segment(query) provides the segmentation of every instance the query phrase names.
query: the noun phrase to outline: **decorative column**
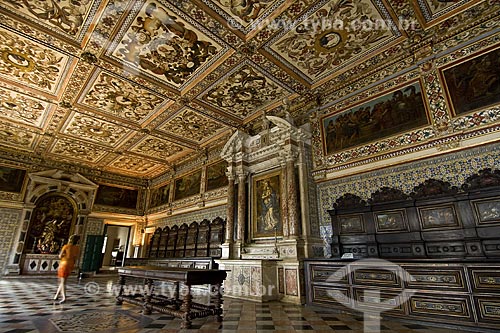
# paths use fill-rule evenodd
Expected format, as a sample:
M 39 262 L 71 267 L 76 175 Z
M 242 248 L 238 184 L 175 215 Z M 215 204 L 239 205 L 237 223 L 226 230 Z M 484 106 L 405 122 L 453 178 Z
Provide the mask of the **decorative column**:
M 300 206 L 302 211 L 301 218 L 302 231 L 302 235 L 306 238 L 310 235 L 309 224 L 310 219 L 309 214 L 309 205 L 308 201 L 309 195 L 308 172 L 308 168 L 305 159 L 305 152 L 304 141 L 299 143 L 300 150 L 298 158 L 298 170 L 299 180 Z
M 244 236 L 245 231 L 246 211 L 246 192 L 245 185 L 246 173 L 242 171 L 237 173 L 239 183 L 238 184 L 238 199 L 237 222 L 237 240 L 242 246 L 245 241 L 245 234 Z
M 300 235 L 299 223 L 298 219 L 297 206 L 297 193 L 294 162 L 296 154 L 294 152 L 290 152 L 286 158 L 287 190 L 288 211 L 289 225 L 289 234 L 291 238 L 298 238 Z
M 289 222 L 288 213 L 287 190 L 287 180 L 286 167 L 286 163 L 283 159 L 280 164 L 281 164 L 281 172 L 282 178 L 280 192 L 282 197 L 281 200 L 281 212 L 283 239 L 288 238 L 289 234 Z
M 227 174 L 228 180 L 227 199 L 227 203 L 226 208 L 227 210 L 226 214 L 227 218 L 226 222 L 225 241 L 229 246 L 234 242 L 234 190 L 235 180 L 233 174 Z

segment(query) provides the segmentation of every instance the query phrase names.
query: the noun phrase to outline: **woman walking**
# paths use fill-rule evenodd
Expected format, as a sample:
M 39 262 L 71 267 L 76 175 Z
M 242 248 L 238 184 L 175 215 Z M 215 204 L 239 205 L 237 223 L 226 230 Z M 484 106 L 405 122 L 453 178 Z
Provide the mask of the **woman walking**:
M 61 298 L 60 305 L 66 301 L 66 281 L 69 276 L 74 268 L 77 261 L 78 261 L 80 253 L 80 249 L 77 244 L 79 240 L 80 236 L 76 235 L 72 235 L 69 239 L 68 244 L 64 245 L 59 255 L 60 260 L 60 264 L 58 270 L 59 285 L 56 293 L 54 297 L 54 301 L 58 299 L 59 294 L 61 294 Z

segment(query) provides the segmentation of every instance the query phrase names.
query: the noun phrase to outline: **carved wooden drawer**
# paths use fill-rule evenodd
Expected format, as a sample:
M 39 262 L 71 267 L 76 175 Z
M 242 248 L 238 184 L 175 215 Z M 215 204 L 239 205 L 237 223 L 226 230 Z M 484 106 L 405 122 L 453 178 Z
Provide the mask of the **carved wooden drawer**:
M 500 293 L 500 267 L 493 268 L 481 267 L 470 267 L 471 277 L 471 281 L 473 292 L 493 292 Z
M 405 284 L 407 288 L 414 289 L 434 289 L 446 291 L 454 290 L 455 291 L 467 291 L 468 289 L 466 282 L 466 275 L 463 267 L 452 268 L 436 266 L 423 269 L 422 267 L 403 267 L 407 273 Z
M 473 321 L 473 315 L 472 315 L 470 298 L 467 296 L 450 296 L 443 293 L 442 296 L 431 295 L 418 293 L 410 297 L 409 304 L 409 310 L 411 315 L 440 319 L 447 318 L 450 320 L 460 320 Z
M 320 282 L 337 283 L 344 284 L 348 283 L 348 274 L 346 266 L 318 265 L 310 265 L 310 276 L 311 282 Z
M 478 296 L 474 296 L 474 301 L 477 307 L 478 311 L 478 318 L 479 322 L 484 322 L 488 323 L 495 322 L 498 328 L 500 323 L 500 298 L 498 297 Z
M 361 310 L 371 310 L 378 313 L 383 312 L 384 314 L 401 315 L 405 315 L 407 312 L 402 292 L 381 291 L 380 289 L 364 288 L 354 288 L 353 292 L 356 303 L 356 309 Z
M 312 295 L 312 303 L 318 303 L 332 305 L 336 307 L 344 307 L 342 304 L 349 307 L 352 307 L 352 299 L 350 290 L 346 287 L 335 286 L 322 286 L 314 285 L 311 287 Z
M 354 284 L 375 286 L 396 287 L 401 287 L 401 280 L 399 276 L 397 271 L 392 268 L 384 269 L 371 269 L 373 268 L 366 269 L 356 269 L 352 272 L 353 280 Z

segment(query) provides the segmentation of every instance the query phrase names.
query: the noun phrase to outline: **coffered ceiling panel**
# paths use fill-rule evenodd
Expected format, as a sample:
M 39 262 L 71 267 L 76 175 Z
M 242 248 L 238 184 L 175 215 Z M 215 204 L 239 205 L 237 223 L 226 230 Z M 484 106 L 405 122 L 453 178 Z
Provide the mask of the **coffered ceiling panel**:
M 127 80 L 103 71 L 96 71 L 92 76 L 87 87 L 83 89 L 82 94 L 77 103 L 79 105 L 103 114 L 120 119 L 120 120 L 130 122 L 138 126 L 143 126 L 158 112 L 168 108 L 174 102 L 141 86 L 132 83 Z
M 66 135 L 90 141 L 112 147 L 116 147 L 124 138 L 126 134 L 131 132 L 126 128 L 116 124 L 78 113 L 72 113 L 62 131 Z
M 379 51 L 402 35 L 387 9 L 380 2 L 362 1 L 337 1 L 325 0 L 320 2 L 294 21 L 289 23 L 288 29 L 284 29 L 266 44 L 265 50 L 288 68 L 299 75 L 306 83 L 312 84 L 328 76 L 337 74 L 342 71 L 345 67 L 363 59 L 369 52 Z
M 157 129 L 172 133 L 189 140 L 193 140 L 199 142 L 209 139 L 227 128 L 220 123 L 189 108 L 185 108 L 171 119 L 167 121 Z
M 33 151 L 35 146 L 36 138 L 37 140 L 38 135 L 30 131 L 23 128 L 15 127 L 1 121 L 0 126 L 0 145 L 11 147 L 15 149 L 26 150 Z
M 10 31 L 0 28 L 1 61 L 0 62 L 0 77 L 17 85 L 33 89 L 41 93 L 53 95 L 58 95 L 63 88 L 63 84 L 70 67 L 72 58 L 60 52 L 54 50 L 43 45 L 17 35 Z
M 10 0 L 1 2 L 0 6 L 8 14 L 15 17 L 20 20 L 28 21 L 39 29 L 50 31 L 51 33 L 60 37 L 80 44 L 87 32 L 101 2 L 96 0 L 81 0 L 77 1 L 71 0 L 48 1 L 30 0 Z
M 245 62 L 227 74 L 228 75 L 220 80 L 209 90 L 201 95 L 202 101 L 216 109 L 221 109 L 225 112 L 241 119 L 243 119 L 274 102 L 287 95 L 287 92 L 283 86 L 257 68 L 255 65 Z
M 157 82 L 169 85 L 181 91 L 193 80 L 197 78 L 228 51 L 228 47 L 218 37 L 168 2 L 164 1 L 147 1 L 143 3 L 137 1 L 131 10 L 131 14 L 118 33 L 108 51 L 112 59 L 143 74 Z
M 62 138 L 60 139 L 56 139 L 54 143 L 50 149 L 48 153 L 56 156 L 71 160 L 75 160 L 85 162 L 90 162 L 94 164 L 96 163 L 106 155 L 107 151 L 96 145 L 88 144 L 84 142 L 78 140 L 67 138 Z
M 34 127 L 41 128 L 43 125 L 49 112 L 56 107 L 56 106 L 47 102 L 25 95 L 20 94 L 0 87 L 0 117 L 3 118 L 7 121 L 11 121 L 29 125 Z
M 187 149 L 171 142 L 147 135 L 131 148 L 130 151 L 145 157 L 152 157 L 167 161 L 171 161 L 175 158 L 183 155 L 190 151 Z

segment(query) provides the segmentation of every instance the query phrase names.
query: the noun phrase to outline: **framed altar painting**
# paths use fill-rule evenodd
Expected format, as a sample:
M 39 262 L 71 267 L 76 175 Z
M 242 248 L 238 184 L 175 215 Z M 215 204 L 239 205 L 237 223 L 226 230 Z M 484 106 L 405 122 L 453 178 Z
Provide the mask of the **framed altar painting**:
M 349 148 L 378 140 L 382 138 L 414 129 L 430 124 L 425 102 L 422 93 L 420 82 L 419 81 L 395 90 L 390 91 L 385 94 L 341 112 L 326 116 L 321 119 L 321 125 L 324 154 L 328 155 Z
M 282 226 L 281 197 L 281 192 L 280 194 L 282 176 L 280 171 L 258 176 L 254 176 L 252 184 L 252 199 L 253 203 L 252 220 L 252 232 L 253 238 L 258 238 L 279 236 L 283 236 Z
M 383 211 L 374 213 L 375 223 L 376 229 L 378 233 L 408 231 L 408 225 L 406 217 L 403 210 L 395 210 L 391 211 Z
M 455 116 L 467 113 L 500 104 L 500 49 L 496 49 L 474 58 L 470 58 L 463 62 L 441 70 L 445 85 L 449 102 Z
M 201 175 L 201 169 L 194 172 L 183 176 L 179 178 L 175 179 L 174 186 L 174 196 L 173 200 L 178 200 L 183 199 L 187 197 L 195 195 L 200 193 Z
M 419 212 L 421 226 L 423 230 L 430 229 L 435 229 L 451 227 L 456 227 L 460 226 L 460 224 L 453 205 L 445 205 L 442 206 L 419 208 L 418 212 Z

